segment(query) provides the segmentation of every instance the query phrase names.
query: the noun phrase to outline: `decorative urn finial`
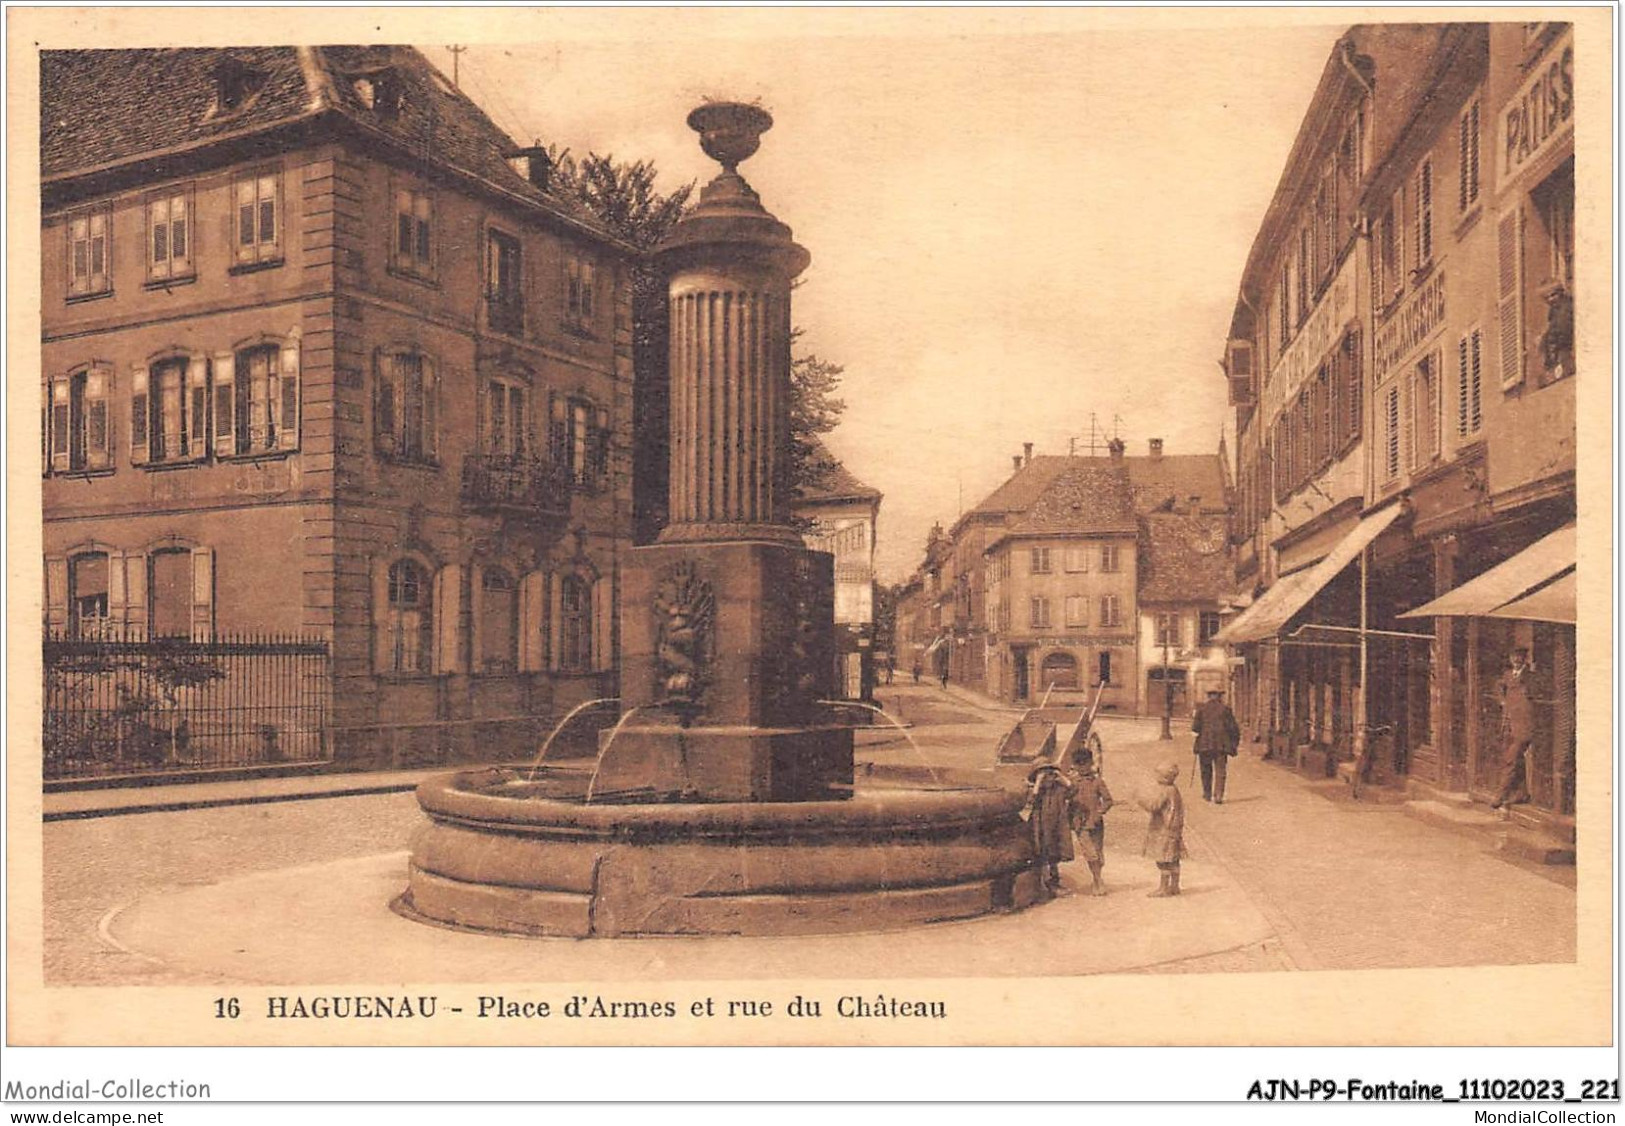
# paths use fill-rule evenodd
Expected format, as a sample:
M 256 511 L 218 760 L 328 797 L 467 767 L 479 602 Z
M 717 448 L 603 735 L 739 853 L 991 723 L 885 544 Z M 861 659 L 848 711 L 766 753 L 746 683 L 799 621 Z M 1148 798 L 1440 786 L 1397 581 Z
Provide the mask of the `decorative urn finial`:
M 713 159 L 719 162 L 728 174 L 737 174 L 737 166 L 757 151 L 761 135 L 773 126 L 773 120 L 770 114 L 760 106 L 735 102 L 720 101 L 706 103 L 696 108 L 688 115 L 687 125 L 699 134 L 702 150 Z

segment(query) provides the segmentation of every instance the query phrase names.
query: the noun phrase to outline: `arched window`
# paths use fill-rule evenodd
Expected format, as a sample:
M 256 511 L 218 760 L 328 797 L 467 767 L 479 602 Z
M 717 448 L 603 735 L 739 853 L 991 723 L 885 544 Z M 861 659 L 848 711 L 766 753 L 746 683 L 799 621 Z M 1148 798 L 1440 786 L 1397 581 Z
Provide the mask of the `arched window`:
M 1056 651 L 1045 656 L 1041 666 L 1041 681 L 1043 686 L 1064 689 L 1074 689 L 1078 687 L 1078 662 L 1073 654 L 1063 651 Z
M 560 666 L 567 671 L 589 671 L 592 667 L 592 614 L 591 581 L 581 576 L 566 573 L 561 580 L 560 603 Z
M 155 638 L 177 637 L 188 638 L 192 636 L 192 617 L 194 578 L 193 553 L 189 548 L 155 550 L 149 557 L 149 619 L 151 636 Z
M 385 671 L 415 673 L 428 672 L 430 667 L 432 618 L 431 613 L 431 587 L 428 573 L 415 560 L 403 559 L 389 565 L 387 580 L 387 604 L 385 620 L 382 624 L 387 637 Z
M 71 634 L 77 638 L 98 637 L 108 622 L 109 556 L 102 552 L 89 552 L 71 557 L 69 569 L 70 599 L 69 605 Z
M 481 573 L 480 638 L 479 669 L 486 673 L 511 673 L 517 669 L 518 617 L 518 601 L 515 581 L 507 571 L 499 567 L 485 567 Z

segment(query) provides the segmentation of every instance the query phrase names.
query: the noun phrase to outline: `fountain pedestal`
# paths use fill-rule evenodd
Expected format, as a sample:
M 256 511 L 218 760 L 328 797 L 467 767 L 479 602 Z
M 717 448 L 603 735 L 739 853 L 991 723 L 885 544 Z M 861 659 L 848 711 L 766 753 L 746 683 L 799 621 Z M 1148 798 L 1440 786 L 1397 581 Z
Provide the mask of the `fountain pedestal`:
M 622 574 L 620 596 L 620 724 L 603 734 L 596 772 L 586 793 L 561 791 L 562 780 L 500 769 L 430 778 L 417 798 L 430 821 L 413 841 L 409 886 L 396 908 L 412 918 L 476 930 L 538 935 L 788 934 L 872 930 L 966 917 L 1029 904 L 1040 893 L 1021 796 L 990 789 L 854 791 L 853 732 L 827 723 L 834 678 L 833 557 L 807 550 L 789 521 L 790 284 L 809 259 L 735 170 L 772 120 L 758 107 L 719 102 L 697 108 L 688 121 L 724 169 L 656 252 L 670 291 L 670 522 L 655 545 L 635 549 Z
M 833 679 L 833 578 L 831 557 L 781 543 L 661 544 L 636 550 L 622 580 L 621 705 L 639 712 L 620 732 L 607 733 L 593 793 L 604 800 L 795 801 L 845 798 L 853 783 L 852 731 L 818 722 L 829 710 L 816 702 L 829 696 Z

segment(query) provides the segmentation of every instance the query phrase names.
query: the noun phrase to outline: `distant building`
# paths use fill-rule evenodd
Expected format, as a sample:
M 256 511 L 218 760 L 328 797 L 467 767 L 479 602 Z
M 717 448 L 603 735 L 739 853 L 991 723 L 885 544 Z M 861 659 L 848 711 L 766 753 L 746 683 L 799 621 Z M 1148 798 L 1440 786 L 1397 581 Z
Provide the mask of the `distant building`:
M 830 457 L 831 468 L 814 484 L 803 486 L 791 509 L 794 516 L 812 525 L 803 537 L 808 547 L 834 555 L 836 648 L 839 665 L 837 681 L 845 698 L 854 699 L 865 696 L 865 686 L 874 684 L 875 573 L 874 568 L 875 534 L 882 493 L 858 480 L 845 466 Z
M 1107 457 L 1035 456 L 1030 446 L 1014 457 L 1011 478 L 959 519 L 950 534 L 934 535 L 919 572 L 900 603 L 899 622 L 912 607 L 914 623 L 926 608 L 937 615 L 926 627 L 933 658 L 945 659 L 952 681 L 1009 701 L 1037 701 L 1047 689 L 1065 694 L 1089 692 L 1105 678 L 1102 705 L 1118 709 L 1161 711 L 1162 695 L 1150 702 L 1146 677 L 1163 656 L 1159 646 L 1152 661 L 1143 635 L 1156 624 L 1145 615 L 1144 586 L 1148 574 L 1185 576 L 1193 581 L 1186 598 L 1165 598 L 1157 607 L 1189 624 L 1189 640 L 1172 661 L 1172 680 L 1205 674 L 1204 684 L 1223 671 L 1223 658 L 1201 643 L 1203 628 L 1212 630 L 1231 565 L 1226 533 L 1229 488 L 1219 455 L 1164 455 L 1161 440 L 1152 439 L 1144 456 L 1127 456 L 1125 444 L 1114 441 Z M 1147 573 L 1147 560 L 1158 560 L 1155 570 Z
M 615 690 L 617 573 L 629 540 L 630 250 L 549 184 L 545 152 L 521 149 L 415 50 L 395 47 L 278 48 L 45 51 L 41 57 L 42 287 L 45 626 L 56 636 L 195 639 L 273 634 L 319 637 L 331 651 L 327 727 L 334 756 L 351 764 L 534 753 L 539 720 Z

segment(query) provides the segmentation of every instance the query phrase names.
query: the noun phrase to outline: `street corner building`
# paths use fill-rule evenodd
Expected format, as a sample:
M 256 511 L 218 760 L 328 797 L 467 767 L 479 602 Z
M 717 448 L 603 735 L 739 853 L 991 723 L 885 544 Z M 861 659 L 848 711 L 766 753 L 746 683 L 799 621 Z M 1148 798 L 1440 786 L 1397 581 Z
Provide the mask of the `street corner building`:
M 877 679 L 875 644 L 875 551 L 877 522 L 883 493 L 859 480 L 818 442 L 819 462 L 826 467 L 815 479 L 800 486 L 791 506 L 793 516 L 808 525 L 803 537 L 809 549 L 830 553 L 834 558 L 835 683 L 844 699 L 865 698 Z
M 551 183 L 547 150 L 518 145 L 416 51 L 402 47 L 47 51 L 42 54 L 42 434 L 47 707 L 46 778 L 314 761 L 356 768 L 533 753 L 537 721 L 615 691 L 617 577 L 630 540 L 631 272 L 635 254 Z
M 1241 277 L 1224 361 L 1238 434 L 1234 588 L 1220 637 L 1241 659 L 1236 707 L 1246 729 L 1284 763 L 1457 802 L 1489 801 L 1518 748 L 1502 682 L 1516 649 L 1528 653 L 1533 721 L 1522 768 L 1530 801 L 1516 815 L 1553 836 L 1573 841 L 1575 709 L 1574 29 L 1565 23 L 1358 25 L 1342 36 L 1327 63 Z
M 1128 455 L 1126 442 L 1113 438 L 1102 454 L 1035 455 L 1030 445 L 1012 459 L 1011 477 L 946 531 L 935 529 L 919 572 L 902 589 L 897 614 L 900 659 L 932 662 L 932 673 L 1011 703 L 1075 704 L 1099 699 L 1102 710 L 1159 715 L 1169 705 L 1182 715 L 1189 709 L 1192 684 L 1223 689 L 1227 675 L 1225 652 L 1210 642 L 1231 584 L 1232 562 L 1227 538 L 1229 488 L 1222 454 L 1165 454 L 1161 439 L 1149 439 L 1144 455 Z

